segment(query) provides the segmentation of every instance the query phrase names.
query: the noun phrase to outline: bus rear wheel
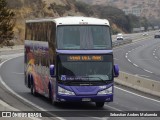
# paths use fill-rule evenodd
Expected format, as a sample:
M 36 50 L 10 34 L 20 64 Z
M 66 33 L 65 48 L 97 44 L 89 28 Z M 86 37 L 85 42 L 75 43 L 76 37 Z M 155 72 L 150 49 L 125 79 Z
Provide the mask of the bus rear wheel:
M 101 108 L 104 106 L 104 102 L 96 102 L 96 107 Z
M 35 85 L 33 83 L 31 86 L 31 94 L 35 96 L 37 96 L 37 91 L 36 93 Z

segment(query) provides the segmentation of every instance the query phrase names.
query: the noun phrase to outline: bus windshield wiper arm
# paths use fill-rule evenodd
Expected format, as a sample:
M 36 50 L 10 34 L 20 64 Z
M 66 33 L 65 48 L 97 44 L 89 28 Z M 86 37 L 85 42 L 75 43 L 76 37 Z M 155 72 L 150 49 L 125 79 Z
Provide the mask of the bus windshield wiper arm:
M 106 83 L 106 81 L 99 77 L 87 77 L 90 78 L 97 78 L 102 82 Z

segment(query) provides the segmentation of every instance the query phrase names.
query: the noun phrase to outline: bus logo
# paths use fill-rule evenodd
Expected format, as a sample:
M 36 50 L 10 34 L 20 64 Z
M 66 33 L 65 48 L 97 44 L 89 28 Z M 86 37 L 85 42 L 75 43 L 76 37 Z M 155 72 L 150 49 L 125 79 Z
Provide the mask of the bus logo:
M 65 80 L 64 81 L 66 80 L 66 75 L 61 75 L 61 80 Z

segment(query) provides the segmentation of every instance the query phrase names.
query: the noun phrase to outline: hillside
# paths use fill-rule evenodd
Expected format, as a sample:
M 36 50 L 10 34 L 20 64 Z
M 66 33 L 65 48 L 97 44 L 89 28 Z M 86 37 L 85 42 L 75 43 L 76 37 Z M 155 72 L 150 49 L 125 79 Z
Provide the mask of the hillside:
M 129 13 L 133 12 L 134 13 L 143 17 L 145 16 L 146 18 L 151 19 L 160 19 L 160 0 L 79 0 L 85 2 L 92 5 L 106 5 L 115 6 Z
M 67 2 L 72 0 L 11 0 L 6 0 L 8 3 L 8 7 L 14 11 L 16 16 L 15 15 L 16 23 L 16 24 L 14 28 L 15 36 L 13 42 L 15 42 L 15 44 L 23 44 L 25 27 L 25 20 L 28 19 L 40 18 L 49 17 L 55 17 L 71 15 L 81 15 L 81 13 L 77 13 L 74 4 L 72 4 L 72 2 Z M 66 8 L 66 6 L 69 6 L 69 9 Z M 73 0 L 73 3 L 74 1 L 76 0 Z
M 15 38 L 14 36 L 13 42 L 16 44 L 23 44 L 24 38 L 25 24 L 25 20 L 28 19 L 42 18 L 51 17 L 70 16 L 90 16 L 97 17 L 105 19 L 107 19 L 110 21 L 112 28 L 112 33 L 117 34 L 115 33 L 122 32 L 131 32 L 131 29 L 136 26 L 140 24 L 139 22 L 139 18 L 135 18 L 134 16 L 126 16 L 123 11 L 114 7 L 96 6 L 92 6 L 85 4 L 81 2 L 77 2 L 76 0 L 11 0 L 7 0 L 8 2 L 8 7 L 14 11 L 16 15 L 15 17 L 16 21 L 16 24 L 14 28 Z

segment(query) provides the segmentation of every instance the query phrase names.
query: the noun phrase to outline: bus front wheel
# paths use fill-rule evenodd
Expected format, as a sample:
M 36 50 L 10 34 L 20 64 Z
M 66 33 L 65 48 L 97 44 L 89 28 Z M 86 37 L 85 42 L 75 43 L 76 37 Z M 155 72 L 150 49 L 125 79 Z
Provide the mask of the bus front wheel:
M 96 102 L 96 107 L 101 108 L 104 106 L 104 102 Z
M 49 89 L 49 100 L 52 105 L 53 103 L 53 97 L 51 89 Z

